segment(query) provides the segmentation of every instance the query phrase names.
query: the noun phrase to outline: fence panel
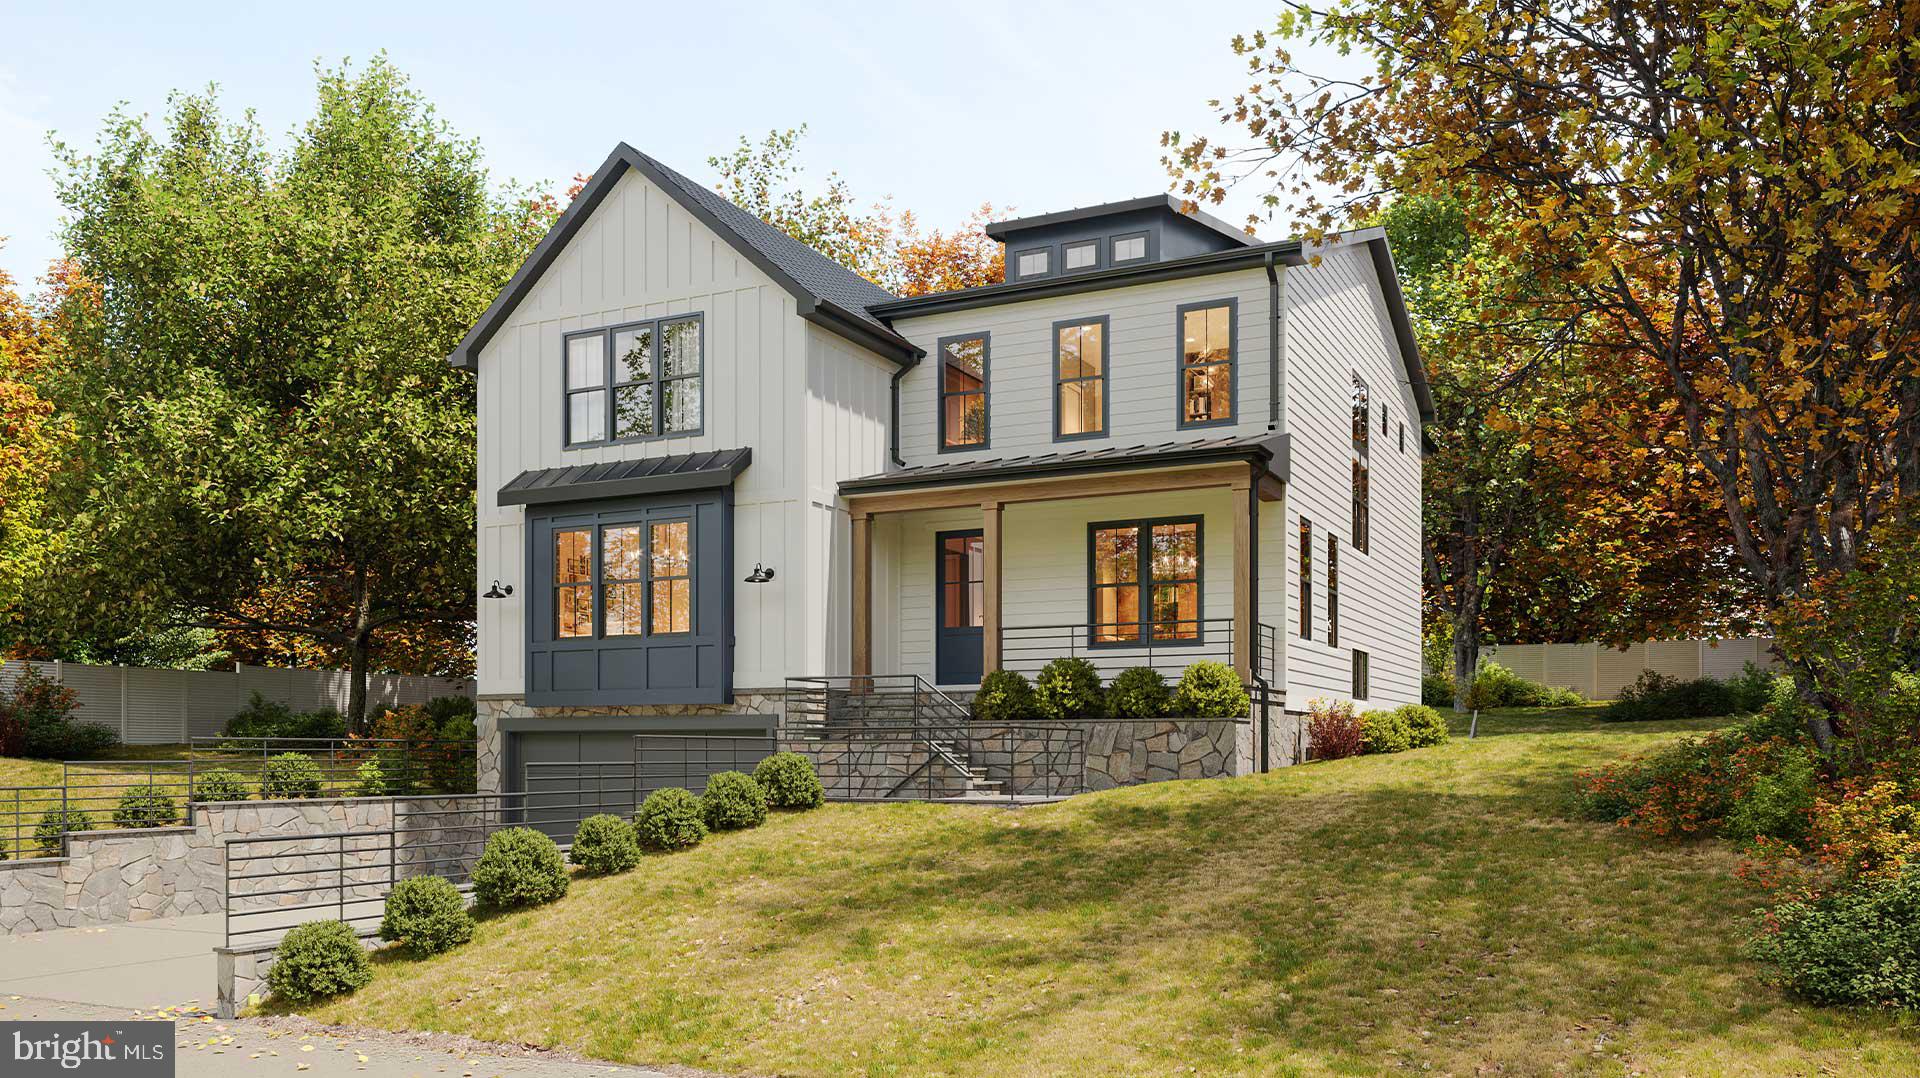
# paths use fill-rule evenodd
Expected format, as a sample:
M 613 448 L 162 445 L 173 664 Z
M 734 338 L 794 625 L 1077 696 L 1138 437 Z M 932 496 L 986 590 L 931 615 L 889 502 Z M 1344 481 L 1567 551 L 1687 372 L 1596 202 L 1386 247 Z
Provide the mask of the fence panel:
M 1778 666 L 1771 653 L 1772 640 L 1765 637 L 1748 639 L 1660 641 L 1633 644 L 1623 649 L 1592 643 L 1529 645 L 1499 645 L 1488 650 L 1488 656 L 1523 676 L 1552 685 L 1571 688 L 1594 700 L 1613 700 L 1648 669 L 1673 678 L 1692 679 L 1704 676 L 1725 679 L 1739 675 L 1749 661 L 1765 669 Z

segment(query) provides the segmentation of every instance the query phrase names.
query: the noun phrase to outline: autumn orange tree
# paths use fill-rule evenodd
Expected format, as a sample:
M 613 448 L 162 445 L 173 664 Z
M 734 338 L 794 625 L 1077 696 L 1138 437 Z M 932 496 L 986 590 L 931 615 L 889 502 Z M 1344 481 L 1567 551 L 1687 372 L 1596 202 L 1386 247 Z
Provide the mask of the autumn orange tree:
M 1713 480 L 1725 517 L 1725 539 L 1765 609 L 1776 617 L 1819 575 L 1854 568 L 1880 521 L 1920 492 L 1920 357 L 1914 346 L 1920 299 L 1920 0 L 1455 1 L 1357 0 L 1327 8 L 1288 3 L 1272 31 L 1235 41 L 1255 83 L 1218 107 L 1232 139 L 1167 133 L 1168 161 L 1191 198 L 1218 200 L 1236 183 L 1260 183 L 1269 208 L 1293 212 L 1318 231 L 1378 208 L 1396 194 L 1464 184 L 1501 209 L 1510 242 L 1533 252 L 1537 286 L 1571 319 L 1592 319 L 1613 343 L 1611 380 L 1672 399 L 1679 441 Z M 1371 59 L 1365 78 L 1317 75 L 1295 64 L 1289 44 L 1302 41 Z M 1837 733 L 1829 698 L 1809 730 L 1825 746 Z M 1819 696 L 1812 655 L 1793 655 L 1807 694 Z
M 35 310 L 18 291 L 10 275 L 0 269 L 0 607 L 15 599 L 22 585 L 41 573 L 57 537 L 43 527 L 42 511 L 50 474 L 57 468 L 70 435 L 65 423 L 54 415 L 53 405 L 36 390 L 33 379 L 41 363 L 46 328 Z

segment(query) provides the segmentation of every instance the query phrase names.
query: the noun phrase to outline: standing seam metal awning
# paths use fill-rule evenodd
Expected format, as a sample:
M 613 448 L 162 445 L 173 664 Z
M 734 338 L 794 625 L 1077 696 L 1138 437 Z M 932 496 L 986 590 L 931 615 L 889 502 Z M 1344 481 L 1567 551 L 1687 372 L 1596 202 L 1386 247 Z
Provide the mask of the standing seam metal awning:
M 497 500 L 499 505 L 528 505 L 581 501 L 729 487 L 751 461 L 750 448 L 724 450 L 525 471 L 499 490 Z

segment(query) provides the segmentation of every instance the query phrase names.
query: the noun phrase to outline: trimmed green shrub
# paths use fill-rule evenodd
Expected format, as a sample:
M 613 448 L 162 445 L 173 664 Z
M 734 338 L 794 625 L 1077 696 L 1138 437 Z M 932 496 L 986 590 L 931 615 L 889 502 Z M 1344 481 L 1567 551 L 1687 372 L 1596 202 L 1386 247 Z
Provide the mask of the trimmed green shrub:
M 1774 980 L 1789 992 L 1816 1003 L 1920 1009 L 1920 869 L 1909 869 L 1897 877 L 1866 879 L 1849 888 L 1811 902 L 1790 902 L 1775 908 L 1768 917 L 1766 929 L 1749 944 L 1752 955 L 1774 967 Z
M 113 812 L 114 823 L 119 827 L 128 828 L 159 827 L 180 822 L 174 800 L 164 788 L 153 785 L 141 785 L 126 789 Z
M 1408 704 L 1395 710 L 1408 729 L 1410 748 L 1422 748 L 1446 743 L 1450 737 L 1447 722 L 1440 713 L 1430 706 Z
M 818 807 L 825 802 L 824 789 L 811 762 L 806 756 L 791 752 L 779 752 L 766 757 L 756 765 L 752 778 L 764 790 L 770 807 L 784 809 L 810 809 Z
M 1157 718 L 1171 715 L 1173 708 L 1173 694 L 1165 679 L 1158 671 L 1145 667 L 1133 667 L 1122 671 L 1108 687 L 1106 709 L 1109 716 L 1125 718 Z
M 488 837 L 485 847 L 472 872 L 475 895 L 481 905 L 496 909 L 508 909 L 542 904 L 561 898 L 568 891 L 569 879 L 564 857 L 553 839 L 541 832 L 525 827 L 515 827 L 497 831 Z
M 261 786 L 261 797 L 265 800 L 316 798 L 322 795 L 323 775 L 317 763 L 306 754 L 289 752 L 270 757 L 264 765 Z
M 1455 684 L 1451 675 L 1428 673 L 1422 677 L 1422 703 L 1427 706 L 1437 708 L 1454 706 Z
M 422 876 L 400 880 L 386 897 L 379 933 L 380 939 L 398 943 L 413 957 L 424 958 L 448 951 L 471 940 L 476 926 L 464 898 L 450 881 L 438 876 Z
M 610 814 L 598 814 L 581 821 L 576 831 L 569 856 L 572 863 L 593 874 L 604 875 L 627 871 L 639 864 L 641 852 L 633 826 L 618 816 Z
M 972 712 L 978 720 L 996 723 L 1028 720 L 1039 716 L 1039 704 L 1032 685 L 1024 675 L 1016 671 L 998 670 L 984 676 L 980 689 L 972 701 Z
M 1228 665 L 1216 661 L 1204 660 L 1190 665 L 1183 673 L 1175 692 L 1174 706 L 1179 715 L 1200 718 L 1245 718 L 1251 710 L 1251 700 L 1237 673 Z
M 1069 721 L 1101 717 L 1103 710 L 1101 684 L 1097 669 L 1086 659 L 1075 657 L 1053 659 L 1043 667 L 1036 679 L 1034 689 L 1039 715 L 1057 721 Z
M 352 797 L 375 797 L 387 795 L 388 789 L 383 768 L 379 758 L 369 758 L 361 763 L 356 770 L 356 780 L 352 790 Z
M 217 769 L 207 772 L 193 776 L 190 802 L 214 802 L 248 800 L 251 795 L 251 789 L 244 777 L 234 771 L 226 769 Z
M 34 839 L 43 856 L 58 856 L 62 853 L 64 833 L 88 831 L 93 829 L 94 822 L 90 814 L 83 809 L 70 807 L 64 810 L 56 808 L 49 810 L 42 815 L 34 831 Z
M 696 847 L 707 835 L 703 806 L 699 797 L 680 787 L 668 787 L 653 792 L 645 800 L 636 814 L 634 823 L 638 839 L 643 848 L 659 851 L 672 851 Z
M 267 980 L 274 996 L 296 1004 L 346 994 L 366 986 L 372 979 L 372 968 L 366 951 L 352 928 L 342 921 L 318 921 L 300 925 L 289 932 L 276 947 L 274 964 L 268 969 Z
M 1411 747 L 1411 733 L 1403 716 L 1397 710 L 1377 710 L 1367 712 L 1360 716 L 1362 751 L 1366 754 L 1388 754 L 1402 752 Z
M 766 793 L 749 775 L 738 771 L 723 771 L 710 776 L 701 799 L 704 820 L 709 829 L 715 831 L 744 829 L 759 826 L 766 819 L 768 804 Z

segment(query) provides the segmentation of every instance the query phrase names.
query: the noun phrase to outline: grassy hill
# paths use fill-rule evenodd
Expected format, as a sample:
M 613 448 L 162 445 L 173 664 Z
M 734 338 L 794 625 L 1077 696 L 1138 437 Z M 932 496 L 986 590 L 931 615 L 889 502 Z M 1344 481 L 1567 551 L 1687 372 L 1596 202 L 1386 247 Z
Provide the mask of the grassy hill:
M 1807 1008 L 1764 985 L 1740 951 L 1755 896 L 1730 875 L 1737 854 L 1721 844 L 1652 848 L 1609 827 L 1566 819 L 1559 805 L 1575 770 L 1712 723 L 1618 728 L 1575 713 L 1483 717 L 1481 739 L 1406 754 L 1318 764 L 1240 780 L 1154 784 L 1021 811 L 917 805 L 835 805 L 647 862 L 627 876 L 579 881 L 558 905 L 486 920 L 472 945 L 426 962 L 382 957 L 372 987 L 310 1013 L 325 1020 L 556 1045 L 613 1061 L 684 1064 L 729 1073 L 920 1075 L 1505 1073 L 1910 1074 L 1920 1070 L 1920 1038 L 1899 1018 Z

